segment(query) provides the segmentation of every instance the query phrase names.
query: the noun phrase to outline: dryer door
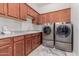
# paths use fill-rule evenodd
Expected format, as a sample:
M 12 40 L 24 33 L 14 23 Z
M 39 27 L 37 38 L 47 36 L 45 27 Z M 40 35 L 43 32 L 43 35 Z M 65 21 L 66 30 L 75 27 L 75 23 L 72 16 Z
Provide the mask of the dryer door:
M 51 33 L 51 28 L 48 26 L 47 26 L 43 28 L 43 33 L 46 35 L 50 35 Z
M 56 35 L 58 35 L 60 37 L 68 37 L 70 34 L 70 28 L 68 26 L 64 25 L 60 25 L 60 27 L 59 25 L 56 31 Z

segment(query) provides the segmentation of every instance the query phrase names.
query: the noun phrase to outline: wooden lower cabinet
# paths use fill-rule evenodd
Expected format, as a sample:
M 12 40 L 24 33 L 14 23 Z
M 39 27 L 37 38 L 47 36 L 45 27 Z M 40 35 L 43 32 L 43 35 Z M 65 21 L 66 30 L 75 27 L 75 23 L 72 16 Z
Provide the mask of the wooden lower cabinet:
M 27 55 L 33 50 L 38 47 L 41 43 L 41 35 L 37 35 L 42 33 L 35 33 L 33 34 L 32 34 L 28 36 L 26 34 L 25 39 L 25 55 Z
M 32 41 L 30 36 L 29 38 L 26 38 L 25 41 L 25 55 L 28 55 L 32 50 L 32 43 L 31 45 Z
M 35 35 L 32 39 L 32 49 L 34 50 L 37 46 L 37 39 Z
M 39 37 L 42 37 L 38 35 L 33 37 L 32 38 L 32 48 L 33 50 L 38 47 L 41 43 L 41 38 Z
M 12 56 L 12 46 L 13 48 L 12 43 L 12 38 L 2 38 L 4 39 L 0 39 L 0 56 Z
M 0 56 L 12 56 L 12 46 L 10 44 L 6 44 L 8 45 L 2 46 L 0 48 Z
M 15 42 L 14 45 L 14 56 L 24 56 L 24 41 L 22 39 L 21 41 Z
M 0 56 L 20 56 L 29 55 L 27 54 L 31 53 L 31 51 L 32 51 L 36 48 L 41 44 L 41 35 L 40 34 L 42 33 L 35 33 L 33 34 L 25 35 L 13 37 L 11 38 L 0 39 Z

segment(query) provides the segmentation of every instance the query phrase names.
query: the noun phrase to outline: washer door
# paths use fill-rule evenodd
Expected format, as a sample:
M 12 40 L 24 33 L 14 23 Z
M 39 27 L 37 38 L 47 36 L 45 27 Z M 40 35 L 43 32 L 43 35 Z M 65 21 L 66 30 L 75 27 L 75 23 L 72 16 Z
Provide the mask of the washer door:
M 60 25 L 60 27 L 59 25 L 56 31 L 56 34 L 60 37 L 68 37 L 70 33 L 70 28 L 68 26 L 64 25 Z
M 43 28 L 43 32 L 45 35 L 49 35 L 51 32 L 51 28 L 48 26 L 47 26 Z

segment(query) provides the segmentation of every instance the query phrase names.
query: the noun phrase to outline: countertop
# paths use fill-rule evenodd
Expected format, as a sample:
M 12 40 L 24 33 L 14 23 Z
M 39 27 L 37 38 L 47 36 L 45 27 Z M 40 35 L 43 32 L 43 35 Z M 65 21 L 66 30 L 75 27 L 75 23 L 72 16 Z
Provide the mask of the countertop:
M 36 33 L 42 32 L 43 31 L 39 31 L 35 30 L 37 31 L 15 31 L 10 33 L 12 34 L 0 34 L 0 39 L 5 38 L 12 37 L 16 36 L 25 35 Z

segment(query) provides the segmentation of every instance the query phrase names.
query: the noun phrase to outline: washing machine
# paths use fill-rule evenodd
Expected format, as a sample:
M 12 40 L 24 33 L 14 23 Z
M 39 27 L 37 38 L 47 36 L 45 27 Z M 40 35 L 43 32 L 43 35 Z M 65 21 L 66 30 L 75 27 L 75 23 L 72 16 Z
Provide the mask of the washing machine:
M 70 52 L 73 50 L 73 36 L 72 38 L 73 32 L 73 28 L 71 23 L 55 23 L 55 48 L 59 49 Z
M 46 24 L 48 25 L 43 25 L 43 37 L 42 35 L 43 39 L 42 42 L 44 46 L 46 46 L 52 48 L 54 47 L 54 24 Z

